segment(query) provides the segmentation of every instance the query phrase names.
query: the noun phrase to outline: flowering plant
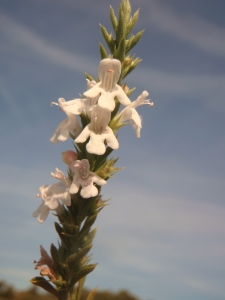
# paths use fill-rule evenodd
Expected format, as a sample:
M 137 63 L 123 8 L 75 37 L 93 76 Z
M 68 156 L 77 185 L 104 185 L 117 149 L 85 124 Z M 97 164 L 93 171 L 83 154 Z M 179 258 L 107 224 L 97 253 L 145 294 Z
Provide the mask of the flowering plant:
M 109 55 L 104 46 L 100 44 L 101 59 L 98 72 L 98 78 L 95 82 L 92 76 L 86 73 L 87 89 L 80 98 L 68 101 L 62 98 L 58 98 L 58 103 L 52 102 L 68 115 L 58 126 L 50 140 L 53 143 L 65 141 L 70 137 L 74 142 L 74 149 L 63 152 L 62 157 L 63 162 L 68 166 L 68 173 L 66 177 L 63 172 L 56 168 L 56 172 L 50 174 L 59 181 L 51 185 L 44 185 L 39 188 L 40 193 L 36 195 L 43 200 L 33 215 L 42 224 L 48 216 L 50 210 L 54 211 L 58 219 L 54 226 L 60 238 L 58 248 L 52 244 L 50 248 L 50 255 L 41 245 L 41 257 L 34 268 L 40 270 L 40 275 L 31 279 L 32 283 L 43 288 L 61 300 L 79 300 L 85 276 L 95 269 L 96 264 L 90 264 L 90 258 L 89 253 L 96 230 L 92 228 L 98 214 L 106 204 L 100 194 L 101 188 L 120 168 L 114 167 L 117 159 L 108 158 L 112 151 L 119 148 L 119 143 L 116 135 L 119 128 L 130 123 L 136 131 L 136 136 L 140 138 L 140 132 L 142 125 L 141 118 L 136 110 L 137 106 L 144 105 L 152 106 L 154 104 L 146 99 L 148 92 L 143 91 L 137 99 L 132 102 L 129 98 L 135 88 L 130 89 L 126 84 L 122 84 L 122 80 L 138 65 L 141 60 L 133 55 L 128 54 L 140 39 L 144 31 L 140 31 L 135 35 L 129 35 L 138 19 L 139 9 L 131 17 L 131 8 L 129 0 L 122 0 L 120 5 L 118 21 L 112 7 L 110 7 L 110 18 L 115 34 L 115 38 L 107 32 L 106 28 L 100 25 L 102 33 L 110 52 Z M 94 299 L 95 290 L 88 295 L 88 300 Z M 119 109 L 122 104 L 123 109 Z

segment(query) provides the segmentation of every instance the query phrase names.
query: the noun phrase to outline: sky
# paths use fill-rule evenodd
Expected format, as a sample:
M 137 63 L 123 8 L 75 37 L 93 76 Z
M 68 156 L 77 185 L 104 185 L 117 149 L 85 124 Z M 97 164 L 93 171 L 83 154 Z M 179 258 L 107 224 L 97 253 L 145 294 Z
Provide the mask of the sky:
M 132 52 L 143 61 L 126 80 L 129 86 L 137 88 L 131 97 L 132 101 L 145 90 L 149 92 L 153 107 L 143 106 L 137 109 L 143 120 L 140 140 L 136 138 L 133 128 L 129 124 L 119 131 L 119 149 L 113 152 L 113 157 L 119 157 L 117 167 L 126 167 L 102 188 L 103 199 L 111 198 L 110 203 L 99 215 L 96 225 L 98 229 L 92 252 L 92 262 L 99 265 L 86 279 L 87 288 L 109 289 L 115 291 L 126 289 L 143 300 L 222 300 L 225 296 L 225 183 L 225 125 L 225 2 L 221 0 L 131 0 L 132 13 L 140 7 L 140 17 L 133 34 L 145 28 L 144 36 Z M 0 0 L 0 130 L 1 136 L 0 159 L 0 277 L 20 289 L 30 287 L 29 279 L 40 274 L 34 269 L 33 261 L 40 259 L 39 246 L 43 245 L 47 251 L 53 241 L 56 245 L 58 240 L 53 224 L 56 218 L 52 215 L 41 225 L 31 215 L 41 203 L 36 194 L 41 185 L 55 183 L 50 174 L 56 167 L 65 172 L 67 167 L 61 162 L 61 152 L 73 148 L 71 140 L 55 145 L 49 141 L 56 127 L 65 117 L 51 102 L 61 97 L 70 101 L 86 91 L 85 71 L 96 77 L 99 63 L 99 42 L 103 42 L 98 23 L 113 31 L 108 17 L 111 4 L 117 13 L 120 0 L 24 0 L 16 1 Z

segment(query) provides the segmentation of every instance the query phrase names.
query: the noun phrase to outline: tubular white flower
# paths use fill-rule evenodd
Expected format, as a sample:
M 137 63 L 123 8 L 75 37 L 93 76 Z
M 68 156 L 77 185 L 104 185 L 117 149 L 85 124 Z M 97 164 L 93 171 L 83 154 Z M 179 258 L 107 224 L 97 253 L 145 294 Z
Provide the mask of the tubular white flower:
M 92 130 L 97 134 L 101 134 L 108 125 L 110 121 L 111 115 L 111 111 L 105 108 L 101 108 L 100 106 L 96 105 L 92 108 L 91 116 L 91 120 L 90 123 L 92 127 Z
M 78 192 L 80 186 L 82 187 L 80 193 L 83 198 L 88 198 L 96 196 L 98 193 L 98 189 L 92 184 L 95 183 L 100 186 L 101 186 L 107 183 L 106 181 L 97 175 L 93 172 L 90 171 L 90 167 L 89 162 L 87 159 L 77 160 L 70 166 L 71 170 L 75 173 L 73 177 L 73 181 L 70 187 L 69 193 L 74 194 Z
M 33 212 L 32 216 L 35 218 L 37 218 L 37 220 L 39 223 L 43 223 L 46 219 L 48 216 L 49 212 L 51 209 L 47 206 L 45 204 L 45 200 L 44 202 L 43 199 L 41 204 L 36 211 Z M 63 206 L 58 202 L 58 205 L 56 209 L 53 210 L 59 215 L 63 210 Z
M 135 108 L 141 105 L 145 105 L 146 104 L 153 107 L 154 103 L 144 99 L 149 95 L 147 91 L 143 91 L 141 95 L 134 101 L 123 109 L 118 116 L 119 119 L 120 117 L 120 123 L 122 123 L 128 120 L 130 120 L 131 125 L 132 125 L 136 132 L 136 136 L 139 137 L 140 137 L 140 130 L 142 127 L 142 121 L 140 116 L 137 112 Z
M 85 142 L 90 136 L 90 139 L 86 146 L 87 151 L 94 154 L 101 155 L 105 153 L 106 149 L 104 141 L 105 142 L 106 140 L 107 145 L 113 149 L 118 149 L 119 145 L 118 141 L 110 127 L 108 127 L 108 122 L 109 124 L 111 114 L 109 110 L 107 109 L 102 108 L 97 105 L 95 105 L 92 110 L 91 117 L 91 121 L 84 129 L 81 133 L 75 140 L 76 143 L 81 143 Z
M 79 115 L 85 107 L 85 105 L 82 99 L 76 99 L 69 101 L 67 101 L 63 98 L 58 98 L 58 103 L 52 102 L 52 104 L 59 106 L 61 110 L 65 112 L 68 118 L 64 120 L 59 124 L 50 140 L 53 143 L 57 143 L 61 141 L 65 141 L 68 139 L 70 131 L 72 132 L 75 137 L 77 137 L 81 131 L 81 127 L 77 119 L 76 115 Z
M 43 202 L 43 199 L 41 205 L 37 208 L 38 209 L 34 211 L 32 215 L 35 218 L 37 218 L 37 220 L 39 223 L 43 223 L 46 219 L 49 213 L 50 209 L 47 205 L 46 207 L 44 200 Z
M 33 217 L 38 217 L 37 220 L 41 223 L 46 219 L 48 215 L 50 210 L 54 210 L 58 213 L 62 210 L 60 201 L 58 200 L 61 200 L 62 204 L 69 206 L 71 205 L 71 197 L 69 193 L 69 190 L 71 183 L 67 177 L 63 174 L 63 172 L 56 168 L 56 173 L 51 173 L 52 176 L 57 179 L 61 181 L 60 182 L 50 185 L 44 185 L 39 188 L 40 194 L 37 194 L 37 196 L 42 198 L 42 202 L 38 209 L 33 213 Z
M 121 64 L 119 60 L 110 58 L 107 58 L 100 61 L 98 76 L 100 81 L 87 91 L 83 94 L 87 97 L 94 98 L 100 96 L 98 100 L 98 104 L 101 108 L 105 108 L 113 111 L 115 107 L 115 102 L 114 100 L 116 96 L 122 105 L 129 105 L 131 102 L 121 87 L 117 83 L 119 79 L 121 72 Z

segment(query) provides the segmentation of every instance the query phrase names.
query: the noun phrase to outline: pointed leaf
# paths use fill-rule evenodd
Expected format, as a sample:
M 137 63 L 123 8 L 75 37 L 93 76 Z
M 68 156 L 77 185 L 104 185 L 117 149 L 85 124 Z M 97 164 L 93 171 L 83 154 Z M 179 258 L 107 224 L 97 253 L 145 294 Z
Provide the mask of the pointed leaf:
M 113 149 L 109 147 L 108 148 L 107 146 L 106 151 L 103 155 L 99 156 L 98 157 L 96 161 L 96 163 L 92 171 L 95 172 L 106 160 L 108 156 L 112 153 Z
M 93 77 L 86 72 L 85 73 L 86 79 L 89 79 L 91 82 L 93 79 Z
M 118 22 L 114 12 L 114 10 L 110 4 L 110 17 L 113 28 L 115 33 L 116 33 L 117 28 L 118 24 Z
M 103 45 L 100 43 L 100 53 L 101 59 L 103 59 L 108 57 L 107 53 Z
M 133 93 L 136 88 L 137 87 L 132 87 L 134 88 L 129 89 L 127 93 L 128 98 L 132 93 Z
M 80 300 L 80 298 L 82 290 L 86 277 L 83 277 L 83 278 L 79 280 L 77 288 L 75 294 L 74 300 Z
M 57 222 L 53 223 L 55 224 L 55 228 L 62 242 L 68 247 L 70 247 L 70 243 L 68 239 L 67 239 L 63 233 L 63 229 Z
M 89 252 L 92 247 L 92 245 L 89 245 L 81 249 L 78 253 L 74 253 L 73 255 L 69 256 L 68 261 L 68 265 L 69 269 L 74 270 L 77 266 L 81 265 L 81 261 L 85 255 Z
M 131 10 L 131 6 L 129 0 L 123 0 L 120 5 L 120 9 L 122 9 L 124 16 L 124 20 L 126 26 L 130 18 Z
M 94 300 L 95 295 L 97 291 L 98 287 L 97 287 L 91 291 L 88 296 L 86 300 Z
M 114 47 L 113 38 L 112 40 L 112 35 L 108 33 L 106 29 L 103 25 L 99 24 L 101 29 L 102 34 L 111 52 L 113 52 Z
M 115 52 L 114 55 L 115 58 L 121 61 L 121 64 L 124 60 L 125 56 L 125 49 L 126 51 L 125 47 L 126 49 L 125 44 L 125 38 L 122 38 L 118 46 L 118 47 Z
M 69 290 L 82 278 L 87 275 L 91 272 L 93 271 L 97 264 L 91 264 L 86 266 L 85 266 L 82 268 L 73 276 L 69 285 Z
M 138 9 L 134 14 L 132 18 L 131 16 L 129 23 L 127 25 L 126 30 L 127 28 L 126 34 L 128 35 L 131 31 L 137 22 L 139 17 L 139 13 L 140 9 Z
M 64 231 L 63 235 L 65 232 L 70 234 L 75 235 L 77 234 L 79 230 L 79 226 L 76 225 L 70 222 L 71 223 L 67 222 L 70 224 L 68 224 L 64 222 L 63 227 Z
M 85 232 L 89 230 L 94 223 L 97 217 L 97 213 L 89 217 L 87 217 L 81 230 L 79 234 L 79 235 L 83 235 Z
M 52 294 L 58 298 L 60 298 L 60 296 L 53 286 L 44 278 L 39 276 L 37 277 L 35 277 L 30 280 L 31 283 L 42 288 L 48 292 Z
M 92 244 L 94 238 L 97 231 L 97 228 L 94 228 L 93 230 L 88 233 L 88 235 L 87 235 L 82 238 L 81 247 L 84 247 L 89 245 Z
M 131 37 L 128 41 L 128 45 L 126 45 L 126 49 L 125 53 L 127 54 L 138 42 L 142 36 L 145 30 L 141 30 L 143 31 L 138 32 L 136 35 Z
M 124 21 L 124 14 L 122 8 L 119 13 L 119 18 L 116 34 L 116 42 L 117 48 L 119 44 L 123 37 L 124 39 L 126 35 L 126 25 Z
M 129 69 L 128 71 L 127 69 L 127 71 L 123 78 L 124 78 L 136 68 L 136 67 L 142 60 L 138 58 L 136 58 L 132 63 Z
M 61 265 L 59 261 L 58 253 L 58 249 L 56 248 L 54 244 L 51 244 L 50 250 L 51 254 L 51 256 L 55 265 L 56 269 L 60 275 L 64 277 L 64 273 Z

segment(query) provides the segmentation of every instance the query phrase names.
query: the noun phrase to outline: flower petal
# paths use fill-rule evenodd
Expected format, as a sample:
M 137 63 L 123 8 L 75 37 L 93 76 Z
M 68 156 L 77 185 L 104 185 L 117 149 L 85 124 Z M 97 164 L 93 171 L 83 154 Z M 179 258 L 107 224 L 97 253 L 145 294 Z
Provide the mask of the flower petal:
M 106 149 L 104 142 L 105 138 L 105 134 L 96 134 L 93 132 L 91 132 L 90 137 L 90 139 L 86 146 L 87 151 L 90 153 L 94 154 L 101 155 L 105 153 Z
M 106 136 L 107 145 L 111 148 L 114 149 L 114 150 L 119 148 L 119 144 L 117 139 L 114 134 L 111 128 L 109 127 L 107 127 L 107 130 L 108 132 Z
M 82 187 L 81 192 L 82 193 L 80 193 L 83 198 L 87 198 L 94 197 L 98 194 L 98 190 L 93 184 L 91 185 L 90 185 Z
M 37 220 L 39 223 L 43 223 L 46 219 L 49 213 L 49 209 L 46 205 L 45 207 L 45 204 L 43 200 L 40 206 L 39 206 L 37 210 L 33 212 L 32 216 L 36 218 L 37 216 Z
M 101 186 L 106 184 L 108 182 L 94 173 L 93 172 L 89 172 L 92 174 L 93 178 L 93 183 L 94 181 L 97 185 Z
M 70 194 L 74 194 L 78 192 L 80 184 L 79 183 L 76 179 L 76 175 L 74 175 L 72 184 L 71 185 L 69 191 Z
M 91 126 L 89 125 L 87 125 L 80 134 L 75 140 L 76 143 L 81 143 L 85 142 L 90 135 L 91 131 L 89 127 Z

